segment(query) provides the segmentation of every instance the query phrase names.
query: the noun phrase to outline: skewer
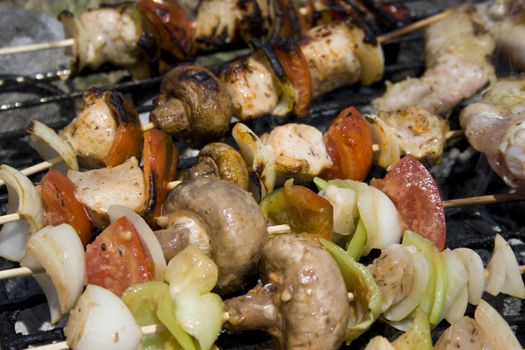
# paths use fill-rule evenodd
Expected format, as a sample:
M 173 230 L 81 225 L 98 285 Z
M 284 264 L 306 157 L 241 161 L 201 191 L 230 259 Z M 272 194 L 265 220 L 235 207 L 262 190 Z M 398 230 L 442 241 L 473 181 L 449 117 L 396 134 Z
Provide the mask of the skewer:
M 35 347 L 31 347 L 23 350 L 62 350 L 69 349 L 69 346 L 68 346 L 66 341 L 61 341 L 63 342 L 58 342 L 44 345 Z M 142 334 L 144 335 L 148 334 L 152 334 L 158 331 L 159 330 L 164 329 L 164 326 L 160 325 L 148 325 L 150 326 L 145 326 L 141 327 Z
M 24 53 L 45 50 L 60 48 L 70 47 L 75 44 L 75 39 L 69 37 L 68 39 L 24 45 L 13 47 L 0 48 L 0 56 L 7 55 Z M 413 31 L 423 28 L 446 17 L 452 13 L 452 10 L 447 10 L 434 15 L 415 22 L 407 26 L 379 36 L 377 37 L 377 41 L 381 44 L 391 40 L 395 39 Z M 300 11 L 303 12 L 307 9 L 301 8 Z
M 61 40 L 24 45 L 13 47 L 0 48 L 0 56 L 14 54 L 24 53 L 51 49 L 69 47 L 74 45 L 75 41 L 73 38 Z
M 444 208 L 459 207 L 472 205 L 489 204 L 499 203 L 503 202 L 512 201 L 518 201 L 525 200 L 525 194 L 515 193 L 510 194 L 503 194 L 489 195 L 470 197 L 443 201 Z

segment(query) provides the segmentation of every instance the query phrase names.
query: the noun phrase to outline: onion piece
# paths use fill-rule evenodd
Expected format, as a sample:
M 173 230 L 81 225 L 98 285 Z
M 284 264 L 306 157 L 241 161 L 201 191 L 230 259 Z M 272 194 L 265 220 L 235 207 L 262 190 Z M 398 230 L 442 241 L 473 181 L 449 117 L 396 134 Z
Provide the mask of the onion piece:
M 389 308 L 383 315 L 388 321 L 401 321 L 411 314 L 420 303 L 425 292 L 429 277 L 429 268 L 428 263 L 424 256 L 418 251 L 410 252 L 412 264 L 414 268 L 414 274 L 413 281 L 409 295 L 399 303 Z
M 373 248 L 382 249 L 393 243 L 398 243 L 401 239 L 401 224 L 400 217 L 395 206 L 388 196 L 376 188 L 360 182 L 349 180 L 344 180 L 349 184 L 357 191 L 358 200 L 357 204 L 360 216 L 364 224 L 368 234 L 367 241 L 364 251 L 364 255 L 368 255 Z
M 357 56 L 360 62 L 361 66 L 360 82 L 364 85 L 369 85 L 380 80 L 383 76 L 384 70 L 384 57 L 382 47 L 378 42 L 372 43 L 368 43 L 365 37 L 365 32 L 359 26 L 353 26 L 350 30 L 353 40 L 355 44 L 354 49 Z
M 447 248 L 441 253 L 445 262 L 447 270 L 448 286 L 446 296 L 444 315 L 446 316 L 454 306 L 459 296 L 467 285 L 469 279 L 469 275 L 460 258 L 451 250 Z M 463 316 L 463 312 L 458 319 Z
M 55 131 L 39 121 L 33 120 L 29 126 L 28 131 L 32 144 L 39 154 L 44 160 L 49 160 L 58 157 L 60 157 L 68 167 L 70 169 L 77 171 L 79 170 L 76 153 L 72 146 L 65 140 L 58 135 Z
M 256 175 L 260 182 L 260 197 L 263 198 L 273 190 L 275 186 L 276 175 L 275 164 L 275 157 L 269 147 L 265 145 L 255 133 L 245 125 L 241 123 L 237 123 L 232 130 L 232 135 L 239 147 L 242 156 L 248 166 Z
M 522 348 L 514 333 L 508 324 L 502 316 L 489 304 L 485 300 L 481 300 L 475 311 L 475 319 L 479 325 L 484 331 L 487 337 L 496 349 L 515 350 L 522 350 Z
M 371 339 L 367 345 L 364 350 L 396 350 L 396 349 L 388 340 L 382 336 L 375 336 L 375 337 Z
M 108 212 L 111 222 L 112 222 L 124 216 L 128 218 L 137 231 L 145 252 L 152 260 L 154 265 L 154 279 L 157 280 L 164 281 L 165 273 L 167 266 L 166 260 L 159 242 L 152 230 L 147 224 L 143 218 L 129 208 L 119 205 L 113 205 L 108 208 Z
M 505 281 L 506 274 L 505 273 L 505 262 L 503 252 L 499 250 L 495 250 L 487 266 L 487 270 L 488 274 L 485 280 L 485 291 L 496 297 L 500 293 Z
M 319 192 L 319 195 L 327 199 L 333 207 L 333 231 L 341 235 L 348 235 L 352 233 L 356 230 L 356 219 L 359 215 L 357 207 L 357 196 L 354 190 L 348 188 L 344 188 L 333 185 L 328 185 L 325 189 Z
M 387 124 L 382 119 L 375 115 L 371 114 L 372 115 L 365 115 L 365 119 L 367 120 L 372 136 L 372 140 L 375 145 L 379 145 L 379 150 L 373 153 L 373 158 L 374 163 L 381 167 L 386 169 L 399 161 L 401 157 L 401 150 L 396 137 Z
M 70 317 L 64 330 L 68 346 L 76 350 L 108 349 L 117 350 L 135 350 L 138 348 L 142 335 L 140 327 L 138 326 L 131 313 L 121 299 L 111 292 L 101 287 L 94 285 L 88 285 L 75 307 L 70 313 Z
M 484 270 L 483 262 L 480 257 L 476 252 L 469 248 L 457 248 L 453 250 L 456 254 L 461 260 L 463 264 L 466 268 L 469 276 L 468 281 L 468 301 L 470 304 L 477 305 L 481 299 L 485 289 Z
M 521 274 L 519 265 L 512 249 L 508 243 L 497 233 L 495 240 L 495 250 L 498 250 L 502 252 L 503 259 L 505 266 L 505 280 L 500 292 L 518 298 L 525 299 L 525 286 Z
M 0 179 L 4 181 L 7 187 L 8 195 L 7 214 L 18 213 L 22 219 L 4 224 L 0 233 L 0 256 L 6 259 L 14 261 L 20 261 L 23 257 L 25 253 L 25 248 L 29 233 L 33 233 L 44 227 L 44 213 L 41 199 L 34 185 L 27 177 L 17 170 L 7 165 L 0 165 Z
M 62 224 L 55 227 L 49 226 L 45 227 L 31 236 L 27 243 L 26 254 L 20 265 L 27 267 L 34 271 L 46 270 L 46 274 L 39 274 L 35 276 L 45 293 L 49 304 L 52 323 L 56 323 L 65 314 L 71 310 L 76 303 L 83 289 L 86 279 L 86 270 L 83 246 L 75 230 L 68 224 Z
M 469 296 L 468 290 L 468 286 L 465 285 L 461 292 L 459 294 L 455 301 L 454 300 L 449 309 L 445 312 L 444 317 L 451 325 L 465 315 L 468 304 L 468 300 Z

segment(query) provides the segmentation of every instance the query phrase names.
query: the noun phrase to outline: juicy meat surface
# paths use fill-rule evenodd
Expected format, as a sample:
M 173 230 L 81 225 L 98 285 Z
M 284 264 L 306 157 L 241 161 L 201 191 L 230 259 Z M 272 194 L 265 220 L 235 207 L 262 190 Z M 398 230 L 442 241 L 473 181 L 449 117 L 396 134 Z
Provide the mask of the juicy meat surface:
M 444 19 L 430 26 L 425 33 L 427 70 L 421 78 L 410 78 L 395 84 L 387 83 L 387 90 L 385 95 L 372 102 L 377 111 L 387 111 L 396 110 L 411 106 L 418 106 L 432 113 L 444 116 L 448 114 L 460 101 L 473 95 L 494 78 L 494 69 L 487 58 L 492 54 L 495 46 L 493 37 L 482 25 L 482 21 L 477 9 L 472 6 L 466 6 L 459 9 Z
M 461 126 L 465 130 L 465 134 L 471 145 L 477 150 L 485 154 L 493 170 L 510 186 L 522 189 L 525 187 L 525 78 L 501 78 L 484 94 L 483 99 L 478 103 L 469 105 L 461 112 L 460 119 Z
M 112 205 L 123 205 L 139 213 L 143 210 L 145 204 L 143 171 L 139 168 L 137 158 L 131 158 L 120 165 L 110 168 L 103 168 L 83 172 L 71 171 L 68 172 L 68 177 L 75 185 L 77 199 L 86 206 L 96 227 L 102 228 L 108 224 L 108 208 Z

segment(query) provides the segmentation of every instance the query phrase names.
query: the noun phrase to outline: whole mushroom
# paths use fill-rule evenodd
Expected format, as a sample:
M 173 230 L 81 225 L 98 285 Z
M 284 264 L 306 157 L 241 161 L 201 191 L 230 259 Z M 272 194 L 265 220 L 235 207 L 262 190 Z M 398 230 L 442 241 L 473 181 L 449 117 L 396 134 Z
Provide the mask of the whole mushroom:
M 197 164 L 192 167 L 182 174 L 181 179 L 183 181 L 199 177 L 214 176 L 226 181 L 236 184 L 245 190 L 248 190 L 249 178 L 249 174 L 247 166 L 239 152 L 227 144 L 215 142 L 217 143 L 211 143 L 202 148 L 197 159 Z
M 161 87 L 161 95 L 156 102 L 157 106 L 151 113 L 150 120 L 161 130 L 178 137 L 191 146 L 200 148 L 207 143 L 220 140 L 228 130 L 232 113 L 232 107 L 229 95 L 220 81 L 211 71 L 204 67 L 197 65 L 188 64 L 176 67 L 165 75 Z
M 189 244 L 195 245 L 214 260 L 219 270 L 219 276 L 215 291 L 221 294 L 231 293 L 246 287 L 251 277 L 256 274 L 262 248 L 267 238 L 266 221 L 259 206 L 250 194 L 234 184 L 212 177 L 205 177 L 185 181 L 170 192 L 164 204 L 159 224 L 166 228 L 155 232 L 163 249 L 166 259 L 170 259 Z
M 338 349 L 342 344 L 349 315 L 349 304 L 346 286 L 338 267 L 328 252 L 323 249 L 317 242 L 309 238 L 290 234 L 273 236 L 263 248 L 261 260 L 262 279 L 265 285 L 260 285 L 251 290 L 245 295 L 225 301 L 225 311 L 229 314 L 228 327 L 236 329 L 258 329 L 268 331 L 273 337 L 277 349 Z

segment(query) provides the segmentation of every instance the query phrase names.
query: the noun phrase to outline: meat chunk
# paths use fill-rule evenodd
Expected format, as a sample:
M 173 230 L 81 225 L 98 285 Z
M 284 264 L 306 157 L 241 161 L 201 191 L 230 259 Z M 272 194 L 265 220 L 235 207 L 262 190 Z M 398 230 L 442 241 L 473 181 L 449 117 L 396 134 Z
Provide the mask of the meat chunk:
M 323 135 L 317 128 L 304 124 L 289 123 L 285 125 L 279 126 L 273 129 L 269 135 L 263 135 L 262 139 L 269 147 L 272 153 L 275 157 L 275 169 L 277 173 L 279 183 L 286 179 L 292 177 L 299 183 L 304 183 L 309 181 L 314 177 L 319 175 L 325 168 L 329 168 L 332 164 L 323 141 Z
M 493 170 L 510 186 L 525 189 L 525 96 L 523 92 L 525 88 L 525 78 L 502 78 L 492 85 L 480 102 L 468 106 L 461 112 L 460 122 L 471 145 L 477 150 L 485 154 Z
M 238 6 L 238 1 L 234 0 L 204 0 L 199 3 L 197 15 L 195 22 L 195 41 L 198 47 L 202 49 L 208 49 L 212 48 L 235 41 L 239 21 L 241 16 L 241 12 Z
M 94 90 L 86 93 L 84 97 L 84 105 L 80 113 L 69 125 L 64 128 L 63 136 L 73 147 L 83 162 L 86 167 L 95 167 L 103 165 L 105 159 L 109 153 L 114 142 L 118 125 L 104 97 L 102 91 Z
M 387 90 L 384 96 L 375 100 L 373 104 L 377 111 L 387 111 L 396 110 L 411 106 L 418 106 L 432 113 L 444 116 L 448 114 L 460 101 L 473 95 L 495 77 L 494 68 L 487 59 L 493 52 L 495 45 L 492 35 L 481 25 L 482 20 L 476 7 L 470 6 L 464 6 L 446 18 L 432 25 L 427 29 L 425 37 L 426 41 L 427 69 L 422 78 L 411 78 L 395 84 L 387 83 Z
M 99 228 L 104 228 L 109 223 L 108 210 L 111 205 L 123 205 L 139 213 L 144 209 L 145 203 L 143 171 L 139 168 L 137 158 L 132 158 L 120 165 L 110 168 L 103 168 L 83 172 L 71 171 L 68 172 L 68 177 L 75 185 L 77 199 L 85 205 L 89 212 L 95 226 Z
M 301 44 L 301 48 L 310 68 L 314 98 L 342 86 L 358 82 L 361 74 L 361 64 L 354 50 L 355 44 L 350 30 L 345 23 L 317 26 L 310 30 Z

